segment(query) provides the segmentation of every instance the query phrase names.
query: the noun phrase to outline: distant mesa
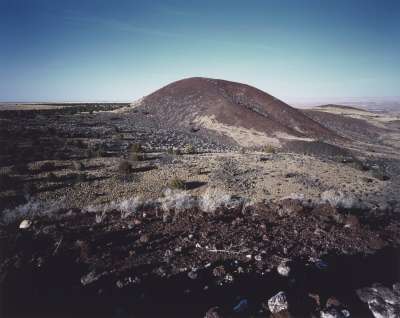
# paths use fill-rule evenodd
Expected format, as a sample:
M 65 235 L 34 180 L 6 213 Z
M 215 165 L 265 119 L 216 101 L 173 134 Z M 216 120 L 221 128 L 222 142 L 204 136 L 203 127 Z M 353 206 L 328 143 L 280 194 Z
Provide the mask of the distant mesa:
M 334 139 L 339 138 L 336 134 L 310 118 L 301 111 L 294 108 L 280 100 L 254 87 L 244 84 L 224 80 L 196 77 L 192 77 L 174 82 L 145 97 L 132 105 L 135 109 L 150 114 L 164 126 L 176 129 L 193 129 L 193 127 L 205 129 L 217 132 L 231 138 L 241 146 L 253 146 L 269 144 L 280 146 L 282 141 L 290 139 L 310 140 L 319 139 Z
M 314 108 L 319 109 L 335 109 L 350 110 L 366 112 L 368 111 L 365 109 L 360 108 L 352 106 L 343 105 L 333 104 L 325 104 L 327 105 L 322 105 L 314 107 Z

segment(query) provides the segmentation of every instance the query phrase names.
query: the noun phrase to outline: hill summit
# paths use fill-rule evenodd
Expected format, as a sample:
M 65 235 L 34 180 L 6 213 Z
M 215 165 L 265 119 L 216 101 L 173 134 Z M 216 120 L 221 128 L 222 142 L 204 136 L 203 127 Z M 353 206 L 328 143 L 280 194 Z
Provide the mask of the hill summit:
M 195 130 L 203 128 L 217 132 L 233 139 L 239 144 L 244 146 L 272 144 L 279 145 L 283 139 L 301 139 L 305 140 L 318 138 L 331 139 L 336 137 L 335 133 L 324 127 L 303 113 L 271 95 L 254 87 L 244 84 L 224 80 L 196 77 L 192 77 L 174 82 L 145 97 L 138 102 L 134 104 L 135 108 L 149 113 L 164 126 L 179 129 L 190 129 Z

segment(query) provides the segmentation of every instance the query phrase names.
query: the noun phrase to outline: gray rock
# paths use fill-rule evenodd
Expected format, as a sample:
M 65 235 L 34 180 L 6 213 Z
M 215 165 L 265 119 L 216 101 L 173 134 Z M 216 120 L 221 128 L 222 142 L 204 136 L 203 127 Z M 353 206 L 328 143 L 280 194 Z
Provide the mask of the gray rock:
M 287 298 L 285 292 L 282 291 L 277 294 L 269 299 L 268 302 L 268 306 L 269 310 L 273 313 L 277 313 L 288 309 L 288 305 Z
M 217 307 L 213 307 L 208 310 L 205 315 L 205 318 L 222 318 L 221 312 L 219 308 L 219 307 L 215 306 Z
M 277 272 L 281 275 L 286 277 L 289 276 L 291 268 L 290 270 L 290 267 L 285 263 L 281 263 L 277 268 Z
M 391 318 L 400 317 L 400 295 L 399 291 L 400 283 L 393 284 L 393 290 L 380 284 L 375 284 L 371 287 L 369 287 L 357 290 L 357 294 L 361 301 L 367 303 L 370 310 L 375 318 Z
M 368 303 L 369 309 L 370 309 L 375 318 L 396 318 L 400 317 L 400 307 L 398 306 L 394 306 L 385 302 L 382 298 L 376 298 L 369 302 Z
M 81 277 L 81 281 L 82 285 L 86 286 L 87 285 L 92 283 L 98 280 L 102 275 L 103 274 L 98 274 L 94 271 L 92 271 L 87 274 Z
M 331 307 L 331 308 L 324 310 L 320 312 L 320 317 L 323 318 L 345 318 L 350 317 L 350 315 L 349 311 L 345 310 L 338 310 L 337 308 Z

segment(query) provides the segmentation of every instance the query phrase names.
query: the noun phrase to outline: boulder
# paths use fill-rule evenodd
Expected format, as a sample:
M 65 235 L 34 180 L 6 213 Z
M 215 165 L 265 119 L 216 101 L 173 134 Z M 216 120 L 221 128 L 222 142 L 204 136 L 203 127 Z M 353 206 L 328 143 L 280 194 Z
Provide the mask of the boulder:
M 269 310 L 273 313 L 276 313 L 287 310 L 288 309 L 288 305 L 287 298 L 285 292 L 282 291 L 272 297 L 268 300 L 268 306 Z

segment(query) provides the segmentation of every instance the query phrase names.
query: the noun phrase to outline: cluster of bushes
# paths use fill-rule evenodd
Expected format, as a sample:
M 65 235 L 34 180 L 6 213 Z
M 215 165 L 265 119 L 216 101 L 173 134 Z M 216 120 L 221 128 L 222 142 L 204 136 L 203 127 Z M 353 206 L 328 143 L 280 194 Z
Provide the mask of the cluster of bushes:
M 186 146 L 181 149 L 177 148 L 169 148 L 167 151 L 168 154 L 174 155 L 191 154 L 196 154 L 197 152 L 197 151 L 194 145 L 190 144 L 187 144 Z

